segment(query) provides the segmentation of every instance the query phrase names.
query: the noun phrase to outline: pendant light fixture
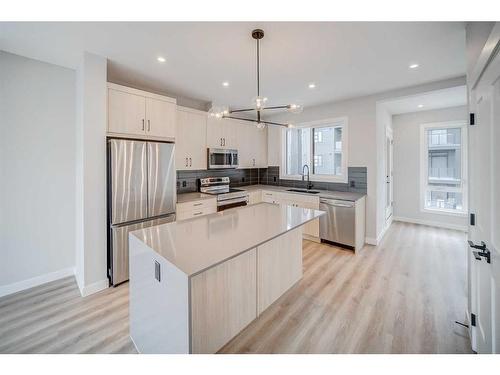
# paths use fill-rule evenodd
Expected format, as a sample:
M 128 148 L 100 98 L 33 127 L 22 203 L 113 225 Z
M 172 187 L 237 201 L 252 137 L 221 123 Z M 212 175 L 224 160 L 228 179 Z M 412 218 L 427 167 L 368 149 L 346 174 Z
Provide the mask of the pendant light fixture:
M 267 125 L 274 125 L 279 126 L 292 127 L 292 124 L 287 124 L 268 121 L 262 119 L 262 114 L 264 111 L 285 109 L 290 111 L 292 113 L 300 113 L 303 109 L 302 105 L 296 103 L 292 104 L 273 106 L 268 106 L 267 102 L 268 98 L 261 95 L 260 88 L 260 41 L 264 36 L 264 31 L 260 29 L 256 29 L 252 31 L 252 37 L 256 40 L 257 72 L 257 95 L 252 99 L 253 108 L 235 109 L 230 110 L 227 106 L 213 107 L 209 110 L 209 116 L 219 119 L 233 119 L 251 122 L 254 122 L 259 129 L 263 129 Z M 256 113 L 256 119 L 236 117 L 232 115 L 235 113 L 239 113 L 254 112 Z

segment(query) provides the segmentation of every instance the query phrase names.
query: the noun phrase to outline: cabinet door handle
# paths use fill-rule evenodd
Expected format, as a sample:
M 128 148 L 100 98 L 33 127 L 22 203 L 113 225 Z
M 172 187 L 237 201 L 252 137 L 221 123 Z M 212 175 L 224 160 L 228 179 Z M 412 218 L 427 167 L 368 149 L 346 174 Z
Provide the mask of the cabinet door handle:
M 220 138 L 220 144 L 222 147 L 222 138 Z
M 142 129 L 144 132 L 145 128 L 145 121 L 146 120 L 142 119 Z
M 185 166 L 188 167 L 188 159 L 186 156 L 185 160 L 186 158 Z
M 150 125 L 150 121 L 148 118 L 148 132 L 149 132 L 151 128 Z
M 226 141 L 224 137 L 223 139 L 223 146 L 227 145 L 226 144 Z
M 193 159 L 189 158 L 189 166 L 192 167 L 192 160 Z

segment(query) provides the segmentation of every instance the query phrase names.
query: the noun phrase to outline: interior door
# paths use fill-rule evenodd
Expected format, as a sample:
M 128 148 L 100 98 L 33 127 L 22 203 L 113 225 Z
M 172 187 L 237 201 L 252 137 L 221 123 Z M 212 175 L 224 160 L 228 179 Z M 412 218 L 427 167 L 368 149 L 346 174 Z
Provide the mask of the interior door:
M 175 212 L 176 196 L 176 177 L 174 151 L 174 143 L 163 143 L 147 142 L 148 152 L 148 217 L 154 217 Z
M 392 217 L 393 213 L 393 136 L 391 128 L 387 128 L 386 133 L 386 221 L 390 221 Z
M 470 92 L 470 103 L 471 111 L 475 113 L 475 125 L 469 127 L 469 200 L 470 212 L 475 215 L 475 223 L 469 227 L 469 238 L 475 246 L 484 243 L 487 250 L 470 247 L 468 256 L 470 273 L 470 312 L 476 316 L 475 326 L 471 326 L 471 333 L 473 348 L 479 353 L 500 353 L 500 257 L 498 253 L 500 246 L 500 222 L 499 218 L 500 202 L 500 154 L 498 145 L 500 141 L 500 55 L 497 54 L 486 69 L 480 79 Z M 479 254 L 490 252 L 491 263 L 487 263 L 487 257 Z
M 147 118 L 146 131 L 148 135 L 152 136 L 168 138 L 175 138 L 175 126 L 176 104 L 162 100 L 150 98 L 146 98 L 146 116 Z

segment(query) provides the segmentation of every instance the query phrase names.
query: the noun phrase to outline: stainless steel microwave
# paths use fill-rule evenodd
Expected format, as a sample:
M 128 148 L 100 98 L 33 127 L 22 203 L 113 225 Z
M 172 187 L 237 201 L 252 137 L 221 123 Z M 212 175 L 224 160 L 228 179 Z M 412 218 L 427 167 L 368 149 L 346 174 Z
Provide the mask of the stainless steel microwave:
M 207 156 L 208 164 L 208 169 L 221 169 L 238 168 L 238 150 L 212 148 L 208 148 L 208 158 Z

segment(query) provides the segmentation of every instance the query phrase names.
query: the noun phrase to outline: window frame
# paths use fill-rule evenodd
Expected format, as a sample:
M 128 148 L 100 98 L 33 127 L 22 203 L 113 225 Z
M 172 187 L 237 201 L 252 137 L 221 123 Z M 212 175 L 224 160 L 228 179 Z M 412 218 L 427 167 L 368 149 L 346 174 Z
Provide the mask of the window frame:
M 342 146 L 341 153 L 342 157 L 341 166 L 342 175 L 324 175 L 314 174 L 314 136 L 311 131 L 310 144 L 311 155 L 309 155 L 310 181 L 317 182 L 323 182 L 348 183 L 348 117 L 337 117 L 302 123 L 295 126 L 294 128 L 313 128 L 336 127 L 342 127 Z M 293 180 L 302 180 L 302 174 L 287 174 L 287 141 L 286 136 L 288 128 L 282 128 L 280 136 L 281 140 L 281 146 L 280 175 L 280 179 Z
M 461 217 L 467 216 L 468 212 L 468 179 L 467 160 L 468 130 L 466 121 L 447 121 L 445 122 L 426 123 L 420 125 L 420 211 L 424 213 L 429 213 Z M 428 165 L 429 161 L 428 154 L 428 140 L 427 131 L 433 129 L 447 129 L 450 128 L 461 128 L 461 142 L 460 146 L 461 154 L 461 186 L 457 188 L 451 188 L 452 191 L 455 190 L 462 193 L 462 203 L 463 207 L 462 211 L 446 209 L 430 208 L 425 206 L 426 200 L 426 195 L 428 191 L 432 190 L 428 182 Z

